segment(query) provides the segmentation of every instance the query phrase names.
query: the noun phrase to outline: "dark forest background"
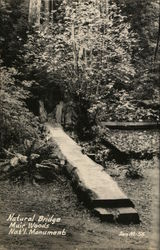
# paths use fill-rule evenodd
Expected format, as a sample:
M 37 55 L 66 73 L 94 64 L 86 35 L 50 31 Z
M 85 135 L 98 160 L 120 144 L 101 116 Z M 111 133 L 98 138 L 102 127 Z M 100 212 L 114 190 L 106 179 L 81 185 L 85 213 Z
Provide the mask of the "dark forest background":
M 25 0 L 0 0 L 0 66 L 1 76 L 0 127 L 1 135 L 0 139 L 1 147 L 8 150 L 13 147 L 21 147 L 25 140 L 41 139 L 42 122 L 39 117 L 39 100 L 43 102 L 47 114 L 52 114 L 57 104 L 61 101 L 71 104 L 76 116 L 73 122 L 73 129 L 81 135 L 80 130 L 83 134 L 94 133 L 96 126 L 100 126 L 102 121 L 159 121 L 159 88 L 158 83 L 159 73 L 159 0 L 111 0 L 107 6 L 106 1 L 86 1 L 70 1 L 56 0 L 50 10 L 45 13 L 42 3 L 39 23 L 35 23 L 38 17 L 30 16 L 29 1 Z

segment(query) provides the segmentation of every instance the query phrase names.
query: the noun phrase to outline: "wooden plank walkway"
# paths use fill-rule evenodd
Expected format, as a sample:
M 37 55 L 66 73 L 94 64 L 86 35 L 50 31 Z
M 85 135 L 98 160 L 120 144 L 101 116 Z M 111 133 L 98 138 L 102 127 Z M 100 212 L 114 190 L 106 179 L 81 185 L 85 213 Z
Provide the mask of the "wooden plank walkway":
M 123 192 L 119 187 L 115 181 L 105 172 L 102 166 L 96 163 L 87 156 L 81 152 L 81 147 L 65 133 L 61 127 L 53 127 L 49 123 L 46 126 L 50 132 L 51 136 L 58 147 L 62 156 L 67 162 L 66 167 L 67 171 L 70 175 L 73 183 L 76 188 L 81 196 L 82 199 L 86 201 L 89 206 L 94 209 L 95 213 L 103 219 L 109 220 L 113 219 L 114 222 L 115 216 L 117 221 L 123 222 L 124 217 L 124 222 L 128 223 L 132 222 L 139 223 L 139 217 L 137 213 L 134 208 L 134 204 L 132 202 Z

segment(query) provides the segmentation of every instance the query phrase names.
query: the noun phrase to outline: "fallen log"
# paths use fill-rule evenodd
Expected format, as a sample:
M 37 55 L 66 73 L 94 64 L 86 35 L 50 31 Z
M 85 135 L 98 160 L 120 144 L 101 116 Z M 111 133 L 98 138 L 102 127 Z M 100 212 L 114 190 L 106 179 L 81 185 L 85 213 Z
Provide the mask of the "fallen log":
M 112 121 L 114 122 L 101 122 L 101 125 L 110 129 L 114 129 L 127 130 L 134 130 L 132 129 L 137 130 L 135 129 L 140 130 L 152 129 L 156 129 L 160 128 L 160 123 L 155 121 L 156 122 L 116 122 Z

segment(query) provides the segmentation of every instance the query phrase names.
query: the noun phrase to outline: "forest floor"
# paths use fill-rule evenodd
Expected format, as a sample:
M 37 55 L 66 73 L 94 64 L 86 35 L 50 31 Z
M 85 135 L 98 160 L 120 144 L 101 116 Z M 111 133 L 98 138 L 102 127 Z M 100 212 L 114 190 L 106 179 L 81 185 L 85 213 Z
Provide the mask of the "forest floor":
M 26 183 L 23 185 L 14 184 L 8 181 L 0 181 L 1 196 L 0 203 L 0 250 L 29 249 L 37 250 L 68 249 L 104 249 L 108 250 L 117 249 L 124 249 L 157 250 L 158 232 L 158 209 L 159 203 L 158 190 L 159 180 L 158 159 L 155 155 L 151 160 L 138 160 L 139 167 L 143 170 L 143 178 L 137 179 L 126 178 L 126 166 L 110 161 L 106 170 L 119 184 L 124 191 L 133 202 L 140 216 L 141 223 L 137 225 L 122 225 L 102 222 L 89 211 L 78 199 L 68 180 L 64 175 L 60 176 L 61 182 L 55 180 L 51 183 L 46 183 L 33 185 Z M 36 235 L 8 235 L 10 223 L 6 220 L 11 213 L 19 214 L 24 217 L 34 216 L 43 216 L 54 215 L 55 218 L 61 218 L 61 222 L 54 225 L 50 225 L 50 230 L 61 229 L 65 228 L 66 232 L 66 236 Z M 139 145 L 151 145 L 151 138 L 154 142 L 158 137 L 157 132 L 150 132 L 150 136 L 147 135 L 148 132 L 144 131 L 139 138 Z M 134 136 L 129 135 L 130 140 L 134 138 L 131 144 L 137 144 L 136 137 L 137 131 Z M 124 146 L 126 136 L 124 132 L 119 134 Z M 150 149 L 157 150 L 157 146 L 153 143 Z M 119 138 L 115 131 L 114 138 Z

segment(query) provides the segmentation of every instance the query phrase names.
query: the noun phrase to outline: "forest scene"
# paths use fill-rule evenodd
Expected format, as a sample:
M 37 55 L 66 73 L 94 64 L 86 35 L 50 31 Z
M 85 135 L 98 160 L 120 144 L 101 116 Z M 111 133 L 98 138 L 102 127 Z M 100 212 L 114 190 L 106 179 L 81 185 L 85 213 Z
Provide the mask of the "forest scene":
M 160 5 L 159 0 L 0 0 L 0 191 L 0 250 L 21 249 L 50 249 L 130 249 L 157 250 L 159 227 L 158 221 L 159 201 L 158 187 L 159 183 L 159 121 L 160 99 L 159 85 L 160 59 L 159 49 L 160 29 Z M 77 181 L 77 167 L 72 163 L 72 155 L 79 157 L 100 167 L 103 173 L 113 180 L 134 204 L 137 213 L 139 218 L 137 223 L 118 223 L 114 213 L 114 223 L 107 222 L 95 215 L 93 210 L 88 205 L 89 187 L 82 187 L 83 181 Z M 53 214 L 57 218 L 62 218 L 62 222 L 56 227 L 66 229 L 66 236 L 32 235 L 9 235 L 6 218 L 12 213 L 27 216 L 34 214 L 48 216 Z M 89 175 L 93 183 L 95 169 L 91 166 Z M 131 236 L 121 236 L 121 232 L 126 234 L 131 232 Z M 73 147 L 73 153 L 69 153 L 69 147 Z M 80 153 L 75 153 L 80 149 Z

